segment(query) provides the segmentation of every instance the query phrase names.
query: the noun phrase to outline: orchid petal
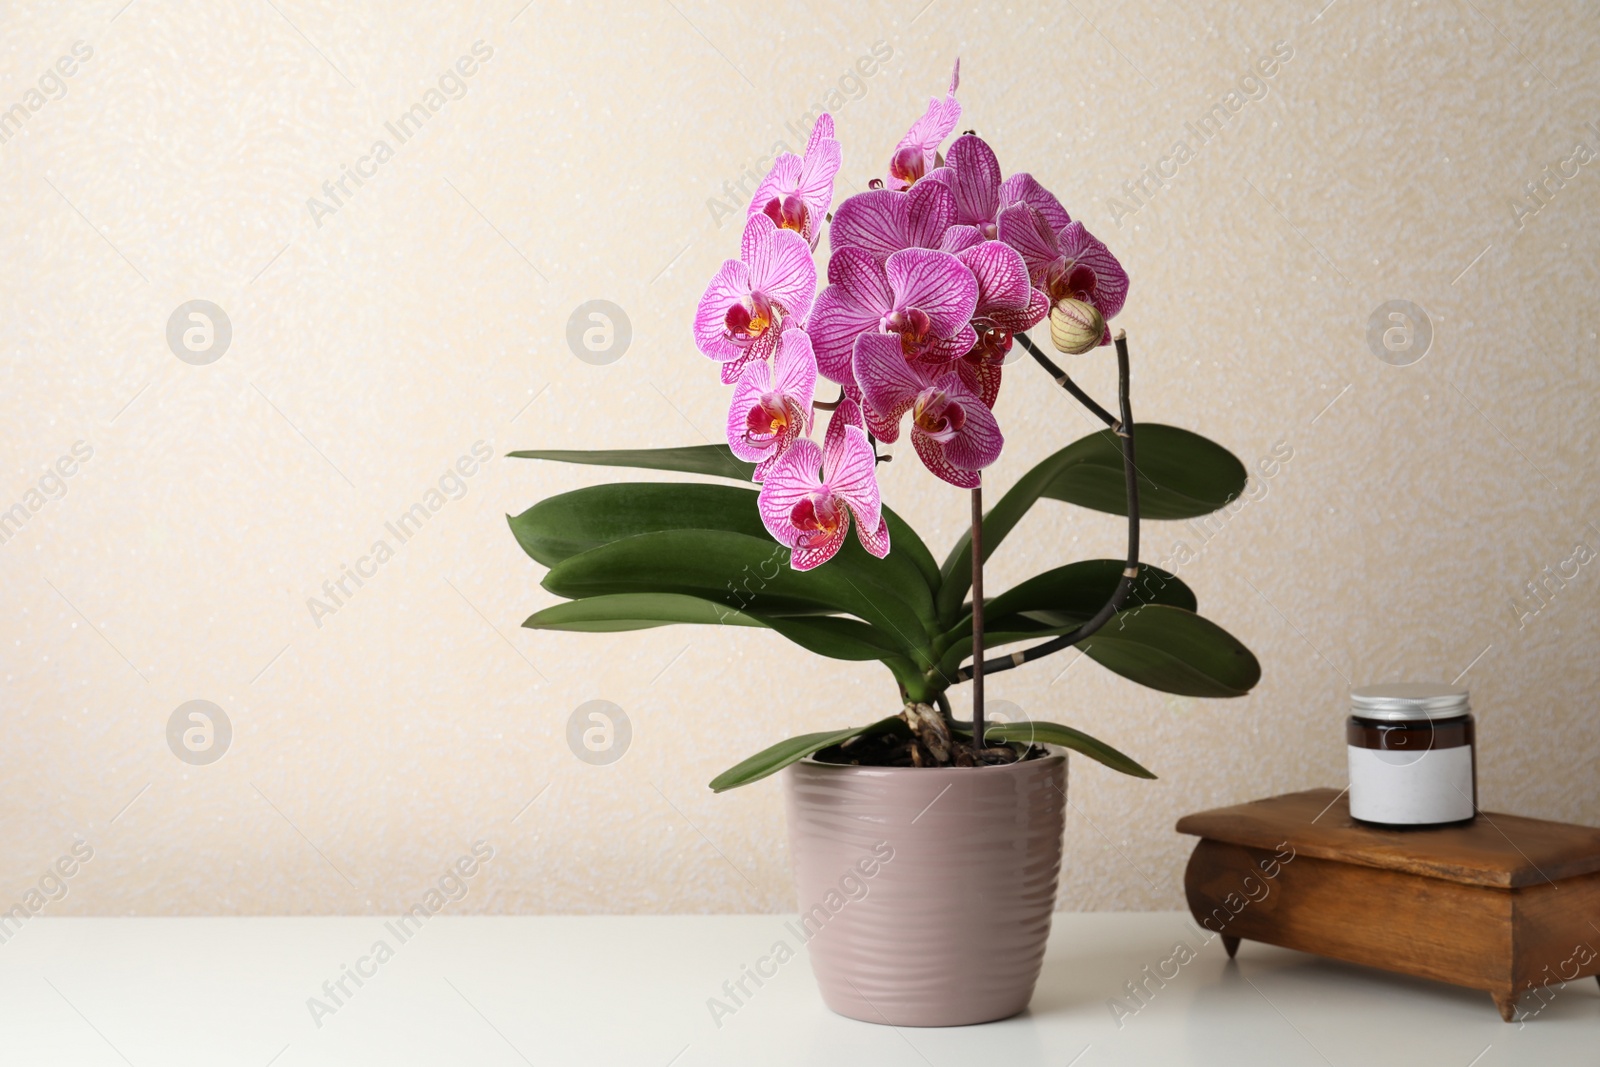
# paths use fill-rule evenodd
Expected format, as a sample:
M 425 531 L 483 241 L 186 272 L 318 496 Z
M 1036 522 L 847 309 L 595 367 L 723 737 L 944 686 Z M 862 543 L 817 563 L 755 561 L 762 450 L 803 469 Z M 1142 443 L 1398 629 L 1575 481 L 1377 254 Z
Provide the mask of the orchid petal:
M 937 248 L 945 232 L 956 220 L 956 198 L 951 189 L 942 183 L 918 182 L 906 196 L 907 211 L 905 226 L 905 243 L 901 247 Z
M 1018 251 L 1026 262 L 1033 285 L 1042 284 L 1045 270 L 1060 257 L 1060 249 L 1055 233 L 1046 228 L 1039 213 L 1026 204 L 1014 204 L 1001 210 L 997 222 L 997 238 Z
M 739 458 L 753 463 L 766 458 L 771 454 L 771 443 L 757 444 L 749 440 L 749 417 L 751 412 L 771 386 L 771 366 L 765 362 L 754 362 L 745 367 L 737 382 L 727 415 L 726 436 L 731 451 Z
M 823 112 L 817 119 L 814 124 L 804 151 L 805 156 L 810 157 L 824 141 L 835 139 L 835 124 L 831 113 Z
M 1060 231 L 1059 238 L 1063 255 L 1077 265 L 1089 267 L 1095 273 L 1096 285 L 1093 302 L 1104 318 L 1111 319 L 1123 308 L 1128 289 L 1128 276 L 1116 257 L 1080 223 L 1074 222 Z
M 831 415 L 828 426 L 825 432 L 823 446 L 825 454 L 837 446 L 836 438 L 842 438 L 847 427 L 865 428 L 861 407 L 857 402 L 847 397 L 842 397 L 838 406 Z
M 924 173 L 934 168 L 938 148 L 955 128 L 960 119 L 961 107 L 953 95 L 959 80 L 959 64 L 957 64 L 949 92 L 943 100 L 931 99 L 927 110 L 912 126 L 896 147 L 895 157 L 908 148 L 920 154 Z M 890 189 L 900 190 L 908 188 L 912 185 L 891 173 L 885 182 Z
M 996 401 L 1002 380 L 1003 365 L 993 363 L 975 363 L 963 359 L 954 366 L 963 384 L 979 398 L 984 406 L 992 410 Z
M 846 426 L 842 434 L 835 436 L 824 451 L 823 462 L 826 487 L 849 506 L 863 526 L 875 530 L 879 523 L 881 512 L 881 499 L 876 477 L 876 455 L 863 430 L 853 426 Z
M 981 482 L 981 475 L 976 471 L 966 470 L 953 466 L 946 457 L 944 447 L 930 436 L 919 432 L 912 432 L 912 442 L 917 453 L 928 470 L 943 480 L 960 488 L 970 489 L 978 486 Z
M 953 438 L 943 443 L 943 454 L 953 466 L 966 470 L 979 470 L 993 463 L 1002 452 L 1004 440 L 992 411 L 957 378 L 946 378 L 941 383 L 948 391 L 953 400 L 961 404 L 965 420 L 961 428 Z
M 855 527 L 859 541 L 868 552 L 878 558 L 885 558 L 890 550 L 890 539 L 886 518 L 880 517 L 877 529 L 869 534 L 869 527 L 864 522 L 858 519 Z
M 820 234 L 820 222 L 832 204 L 835 177 L 842 164 L 842 149 L 839 142 L 830 138 L 808 148 L 796 188 L 796 192 L 805 202 L 811 215 L 810 221 L 815 231 Z
M 863 411 L 864 429 L 877 440 L 892 444 L 899 439 L 899 420 L 909 408 L 909 404 L 906 409 L 886 414 L 880 414 L 869 406 L 865 407 Z
M 898 439 L 898 421 L 911 407 L 919 393 L 929 384 L 930 378 L 904 357 L 900 338 L 896 335 L 866 333 L 857 339 L 853 363 L 854 374 L 863 391 L 868 424 L 879 438 L 889 443 Z
M 730 307 L 743 301 L 750 293 L 748 266 L 743 261 L 730 259 L 726 260 L 710 282 L 698 305 L 694 325 L 696 343 L 701 352 L 713 359 L 726 362 L 743 354 L 744 348 L 727 336 L 726 317 Z
M 766 473 L 766 477 L 758 496 L 758 510 L 768 531 L 780 544 L 792 548 L 804 537 L 805 532 L 794 526 L 791 518 L 794 508 L 805 497 L 821 488 L 819 474 L 822 458 L 821 449 L 810 439 L 800 439 L 791 446 Z
M 953 191 L 955 196 L 958 223 L 980 225 L 993 222 L 1000 207 L 999 192 L 1001 181 L 1001 169 L 993 150 L 976 134 L 966 134 L 954 140 L 946 160 L 954 173 Z
M 771 468 L 782 459 L 785 452 L 775 452 L 756 465 L 752 475 L 752 481 L 759 484 L 764 483 L 770 473 Z
M 801 158 L 785 151 L 779 155 L 766 176 L 757 187 L 747 210 L 747 217 L 763 212 L 770 201 L 794 192 L 799 182 L 803 164 Z
M 741 260 L 747 264 L 752 264 L 758 254 L 758 249 L 765 245 L 771 234 L 777 231 L 777 223 L 759 211 L 748 215 L 746 225 L 741 235 Z
M 786 449 L 799 437 L 810 432 L 814 417 L 814 410 L 808 406 L 802 409 L 796 401 L 791 398 L 786 398 L 785 403 L 789 418 L 789 422 L 780 445 L 780 449 Z
M 797 406 L 803 413 L 805 432 L 810 431 L 818 369 L 809 334 L 798 328 L 791 328 L 784 331 L 775 361 L 776 380 L 775 391 Z
M 841 287 L 829 285 L 819 296 L 808 325 L 808 330 L 820 374 L 837 383 L 847 385 L 853 382 L 851 367 L 856 340 L 865 332 L 876 329 L 881 321 L 881 312 L 852 302 Z
M 1070 216 L 1058 199 L 1028 173 L 1017 173 L 1005 179 L 1000 188 L 1000 202 L 1002 207 L 1020 203 L 1033 207 L 1039 214 L 1051 232 L 1057 232 L 1071 222 Z
M 1038 289 L 1030 289 L 1028 302 L 1023 309 L 990 309 L 985 315 L 986 319 L 993 324 L 1014 334 L 1026 331 L 1039 323 L 1049 314 L 1049 297 Z
M 998 240 L 982 243 L 959 254 L 957 258 L 971 271 L 978 285 L 978 298 L 976 312 L 981 317 L 991 310 L 1027 308 L 1031 291 L 1027 267 L 1019 252 Z
M 882 317 L 893 308 L 893 296 L 883 269 L 869 252 L 859 248 L 846 247 L 833 250 L 828 269 L 830 284 L 819 297 L 808 324 L 808 328 L 821 374 L 842 385 L 851 382 L 850 367 L 855 339 L 867 330 L 879 328 Z
M 976 306 L 977 284 L 970 271 L 952 254 L 925 249 L 904 249 L 890 256 L 884 267 L 895 297 L 895 306 L 916 308 L 927 314 L 936 337 L 949 337 L 969 321 Z
M 878 188 L 845 198 L 834 215 L 830 231 L 830 243 L 835 252 L 845 247 L 860 248 L 881 262 L 894 252 L 909 246 L 907 239 L 908 230 L 909 194 Z M 832 280 L 832 265 L 830 261 L 830 280 Z
M 831 286 L 838 286 L 847 297 L 857 305 L 881 315 L 891 311 L 894 305 L 894 294 L 882 265 L 867 252 L 859 248 L 844 247 L 833 249 L 828 266 L 828 279 Z
M 817 280 L 816 268 L 808 241 L 798 233 L 785 229 L 775 229 L 750 262 L 751 288 L 772 297 L 787 314 L 802 319 L 809 315 L 816 292 Z
M 936 339 L 921 353 L 916 362 L 923 365 L 938 366 L 960 358 L 968 353 L 976 345 L 978 338 L 975 329 L 969 324 L 964 324 L 949 338 Z
M 780 328 L 770 328 L 755 340 L 753 344 L 738 350 L 738 354 L 720 364 L 721 380 L 724 385 L 734 384 L 738 381 L 746 366 L 754 362 L 765 361 L 774 351 L 780 335 Z
M 834 419 L 830 420 L 828 433 L 834 433 L 836 423 L 838 427 L 837 433 L 841 435 L 846 426 L 853 425 L 864 430 L 873 438 L 891 443 L 898 438 L 898 414 L 893 418 L 880 417 L 867 405 L 859 386 L 846 387 L 847 394 Z
M 839 526 L 824 540 L 794 547 L 791 553 L 791 568 L 796 571 L 808 571 L 826 562 L 836 554 L 844 541 L 850 526 L 850 512 L 845 509 Z
M 958 254 L 985 241 L 982 232 L 974 225 L 953 225 L 946 230 L 938 246 L 938 250 Z

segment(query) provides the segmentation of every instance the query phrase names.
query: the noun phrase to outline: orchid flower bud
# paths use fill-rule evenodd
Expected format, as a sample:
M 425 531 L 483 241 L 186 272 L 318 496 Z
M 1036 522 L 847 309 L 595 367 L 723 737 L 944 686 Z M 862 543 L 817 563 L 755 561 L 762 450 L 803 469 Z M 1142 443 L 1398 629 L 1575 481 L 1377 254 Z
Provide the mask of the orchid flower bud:
M 1104 318 L 1094 306 L 1081 300 L 1067 298 L 1057 301 L 1051 310 L 1049 317 L 1052 343 L 1057 350 L 1065 354 L 1076 355 L 1086 353 L 1101 343 L 1106 329 Z

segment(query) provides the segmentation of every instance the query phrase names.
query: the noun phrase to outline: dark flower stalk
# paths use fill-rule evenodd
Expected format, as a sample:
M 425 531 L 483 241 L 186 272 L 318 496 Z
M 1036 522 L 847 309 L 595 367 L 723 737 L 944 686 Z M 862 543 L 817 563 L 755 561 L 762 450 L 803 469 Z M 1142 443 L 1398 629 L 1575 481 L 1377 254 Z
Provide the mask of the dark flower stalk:
M 972 743 L 977 754 L 986 747 L 985 730 L 984 675 L 984 600 L 982 567 L 983 563 L 983 539 L 982 535 L 983 513 L 981 483 L 971 489 L 972 631 L 973 730 Z
M 1096 614 L 1072 632 L 1010 655 L 984 661 L 977 637 L 981 608 L 981 581 L 977 548 L 979 522 L 974 519 L 974 662 L 956 673 L 956 683 L 975 680 L 975 698 L 980 691 L 976 680 L 984 674 L 1011 669 L 1082 642 L 1103 627 L 1120 609 L 1130 593 L 1139 568 L 1139 517 L 1137 476 L 1129 386 L 1129 362 L 1125 331 L 1118 330 L 1114 340 L 1118 363 L 1118 383 L 1120 419 L 1113 417 L 1090 398 L 1058 367 L 1020 333 L 1018 339 L 1036 360 L 1070 393 L 1110 426 L 1120 440 L 1124 460 L 1128 524 L 1128 544 L 1124 571 L 1113 594 Z M 975 704 L 975 730 L 981 712 Z

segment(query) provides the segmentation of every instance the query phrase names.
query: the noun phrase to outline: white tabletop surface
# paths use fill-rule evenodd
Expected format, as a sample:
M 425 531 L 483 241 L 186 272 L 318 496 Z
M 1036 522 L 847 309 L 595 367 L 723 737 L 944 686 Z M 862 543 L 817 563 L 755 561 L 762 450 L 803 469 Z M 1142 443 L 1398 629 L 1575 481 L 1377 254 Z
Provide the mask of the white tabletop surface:
M 1217 940 L 1204 945 L 1187 918 L 1176 913 L 1058 914 L 1041 980 L 1029 1012 L 988 1026 L 933 1030 L 868 1025 L 831 1014 L 819 1000 L 803 950 L 727 1015 L 714 1020 L 709 998 L 733 1006 L 722 987 L 789 934 L 783 916 L 434 918 L 402 944 L 381 918 L 32 919 L 0 947 L 0 1064 L 286 1067 L 309 1065 L 637 1065 L 643 1067 L 726 1065 L 1073 1065 L 1441 1065 L 1457 1067 L 1591 1063 L 1600 1058 L 1600 989 L 1589 978 L 1566 986 L 1526 1023 L 1503 1024 L 1487 994 L 1414 980 L 1247 942 L 1231 963 Z M 361 964 L 372 975 L 335 1006 L 321 986 L 364 958 L 380 939 L 393 948 L 393 958 Z M 1199 951 L 1190 963 L 1166 963 L 1167 980 L 1135 1014 L 1124 984 L 1161 969 L 1180 941 Z M 313 1018 L 309 997 L 335 1009 Z M 1107 1002 L 1121 995 L 1125 1009 L 1118 1018 Z

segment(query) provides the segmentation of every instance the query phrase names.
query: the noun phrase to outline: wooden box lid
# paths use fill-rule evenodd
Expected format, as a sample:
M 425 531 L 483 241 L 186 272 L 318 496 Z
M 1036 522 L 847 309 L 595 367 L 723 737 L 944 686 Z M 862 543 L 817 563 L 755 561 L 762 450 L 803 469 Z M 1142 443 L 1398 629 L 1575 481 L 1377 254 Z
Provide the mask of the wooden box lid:
M 1299 854 L 1375 868 L 1396 870 L 1453 882 L 1501 888 L 1532 886 L 1600 871 L 1600 829 L 1499 813 L 1480 812 L 1474 824 L 1430 830 L 1381 830 L 1353 822 L 1344 792 L 1325 787 L 1187 815 L 1176 824 L 1179 832 L 1232 844 L 1274 850 L 1287 840 Z

